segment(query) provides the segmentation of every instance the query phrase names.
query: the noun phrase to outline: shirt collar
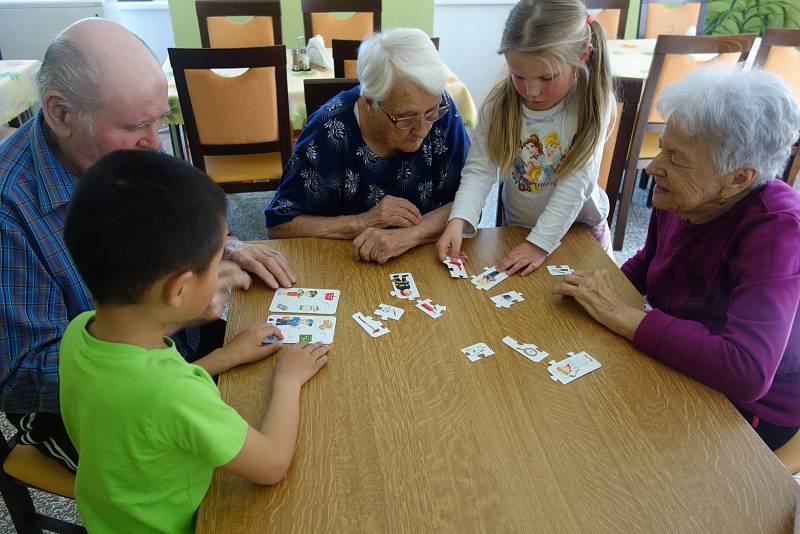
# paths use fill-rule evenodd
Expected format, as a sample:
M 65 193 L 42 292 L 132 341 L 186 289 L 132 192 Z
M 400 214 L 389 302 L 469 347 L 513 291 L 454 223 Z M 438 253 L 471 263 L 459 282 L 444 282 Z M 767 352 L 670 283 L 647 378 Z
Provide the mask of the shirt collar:
M 41 109 L 36 117 L 30 133 L 34 168 L 38 179 L 36 183 L 40 209 L 43 214 L 51 213 L 69 202 L 78 179 L 70 173 L 58 159 L 48 143 L 46 135 L 46 124 Z

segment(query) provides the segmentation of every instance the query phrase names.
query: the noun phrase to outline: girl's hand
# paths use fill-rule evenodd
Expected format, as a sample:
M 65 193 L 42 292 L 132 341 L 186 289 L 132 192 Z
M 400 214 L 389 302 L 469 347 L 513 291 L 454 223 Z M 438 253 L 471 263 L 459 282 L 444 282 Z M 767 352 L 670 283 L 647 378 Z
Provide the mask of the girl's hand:
M 444 261 L 446 255 L 454 259 L 460 257 L 467 258 L 461 253 L 460 248 L 462 243 L 465 221 L 457 218 L 450 221 L 436 244 L 437 253 L 440 261 Z
M 547 257 L 548 253 L 539 247 L 526 241 L 516 247 L 502 260 L 497 265 L 498 270 L 505 272 L 510 276 L 518 272 L 523 276 L 529 274 L 539 267 Z
M 286 380 L 297 386 L 301 386 L 315 374 L 325 365 L 328 360 L 327 354 L 330 349 L 330 345 L 326 345 L 319 343 L 307 344 L 309 343 L 298 343 L 288 349 L 281 355 L 277 361 L 274 372 L 273 379 L 282 380 Z

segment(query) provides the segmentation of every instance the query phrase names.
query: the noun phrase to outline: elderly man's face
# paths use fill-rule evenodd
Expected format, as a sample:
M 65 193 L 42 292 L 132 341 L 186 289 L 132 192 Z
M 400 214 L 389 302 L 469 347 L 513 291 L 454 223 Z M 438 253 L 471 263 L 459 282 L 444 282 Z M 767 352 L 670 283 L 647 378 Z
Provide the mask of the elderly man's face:
M 405 152 L 416 152 L 431 129 L 433 123 L 428 122 L 420 116 L 435 109 L 441 104 L 441 95 L 431 95 L 412 82 L 401 79 L 398 80 L 388 98 L 381 103 L 386 113 L 377 110 L 377 119 L 380 123 L 380 130 L 386 133 L 385 143 L 389 148 Z M 397 118 L 411 117 L 418 116 L 410 129 L 400 129 L 395 126 L 386 114 L 387 112 Z
M 723 189 L 727 182 L 724 176 L 717 172 L 710 155 L 710 145 L 704 140 L 691 137 L 669 120 L 660 140 L 661 151 L 647 167 L 646 172 L 652 176 L 656 183 L 653 194 L 653 205 L 658 208 L 674 212 L 692 222 L 706 220 L 709 215 L 718 212 Z
M 101 157 L 115 150 L 124 149 L 157 149 L 162 145 L 158 134 L 159 118 L 168 111 L 166 78 L 160 74 L 142 85 L 117 87 L 115 93 L 112 87 L 103 88 L 103 94 L 98 103 L 93 128 L 89 128 L 85 125 L 78 125 L 71 136 L 68 156 L 78 175 L 82 174 Z

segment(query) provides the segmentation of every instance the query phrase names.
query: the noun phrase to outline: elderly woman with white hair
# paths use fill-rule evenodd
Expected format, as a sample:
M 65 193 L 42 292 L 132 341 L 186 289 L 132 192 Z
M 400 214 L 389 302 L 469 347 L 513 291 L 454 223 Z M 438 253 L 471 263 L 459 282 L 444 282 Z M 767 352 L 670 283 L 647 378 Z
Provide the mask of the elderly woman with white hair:
M 309 118 L 285 170 L 275 196 L 265 212 L 269 238 L 310 237 L 353 239 L 353 256 L 358 259 L 383 263 L 418 245 L 435 241 L 444 229 L 469 146 L 466 130 L 452 100 L 446 93 L 448 71 L 429 37 L 422 30 L 400 28 L 373 35 L 362 43 L 358 56 L 358 86 L 333 98 Z
M 800 197 L 790 186 L 772 177 L 780 174 L 800 131 L 800 111 L 788 86 L 780 77 L 760 70 L 700 69 L 663 91 L 656 107 L 667 122 L 660 140 L 661 151 L 646 169 L 654 179 L 653 211 L 644 248 L 623 265 L 622 271 L 653 307 L 648 311 L 626 305 L 612 286 L 607 272 L 576 272 L 554 288 L 555 293 L 574 297 L 595 319 L 613 331 L 631 340 L 637 349 L 725 394 L 773 451 L 793 438 L 800 424 L 800 327 L 796 316 L 800 299 Z

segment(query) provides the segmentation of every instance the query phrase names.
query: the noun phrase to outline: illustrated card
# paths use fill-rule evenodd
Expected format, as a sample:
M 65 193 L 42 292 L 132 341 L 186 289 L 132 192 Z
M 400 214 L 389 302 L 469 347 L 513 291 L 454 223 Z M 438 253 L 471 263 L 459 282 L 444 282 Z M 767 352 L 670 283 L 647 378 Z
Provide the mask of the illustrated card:
M 318 342 L 329 344 L 333 341 L 336 319 L 334 316 L 314 316 L 292 315 L 270 315 L 267 319 L 268 323 L 277 327 L 281 330 L 284 344 L 301 343 L 313 343 Z
M 448 255 L 443 261 L 444 265 L 448 266 L 450 276 L 454 278 L 468 278 L 462 258 L 451 259 Z
M 486 358 L 495 354 L 488 346 L 488 345 L 482 342 L 480 342 L 473 345 L 461 349 L 461 352 L 465 354 L 470 361 L 471 362 L 475 362 L 482 358 Z
M 575 271 L 568 265 L 548 265 L 547 269 L 550 275 L 557 276 L 563 276 L 568 275 L 573 273 Z
M 517 302 L 521 302 L 525 300 L 521 292 L 514 291 L 510 291 L 505 293 L 494 296 L 490 299 L 495 305 L 498 308 L 510 308 L 513 304 Z
M 300 313 L 321 314 L 330 315 L 336 312 L 340 294 L 340 290 L 332 289 L 300 288 L 279 288 L 276 291 L 269 309 L 270 312 L 287 313 Z
M 411 300 L 419 298 L 420 294 L 414 281 L 414 279 L 411 273 L 394 273 L 390 275 L 390 279 L 393 285 L 393 290 L 390 294 L 400 299 Z
M 549 355 L 549 353 L 540 350 L 535 344 L 527 343 L 521 343 L 509 336 L 505 336 L 502 340 L 505 344 L 513 349 L 532 362 L 537 363 L 541 361 Z
M 370 316 L 366 316 L 359 312 L 352 314 L 353 319 L 372 337 L 378 337 L 391 332 L 388 328 L 384 327 L 380 321 L 375 320 Z
M 496 266 L 491 267 L 485 267 L 482 273 L 473 277 L 471 281 L 478 289 L 487 290 L 509 277 L 506 273 L 499 271 Z
M 393 319 L 394 320 L 399 320 L 403 315 L 405 310 L 402 308 L 392 306 L 381 303 L 377 309 L 373 313 L 377 316 L 383 320 Z
M 586 352 L 582 351 L 578 353 L 569 352 L 569 357 L 557 362 L 552 360 L 548 367 L 548 371 L 552 379 L 563 384 L 567 384 L 601 367 L 600 363 Z
M 430 299 L 423 300 L 417 300 L 415 307 L 419 309 L 431 317 L 435 319 L 440 318 L 443 312 L 447 310 L 446 306 L 443 306 L 432 303 Z

